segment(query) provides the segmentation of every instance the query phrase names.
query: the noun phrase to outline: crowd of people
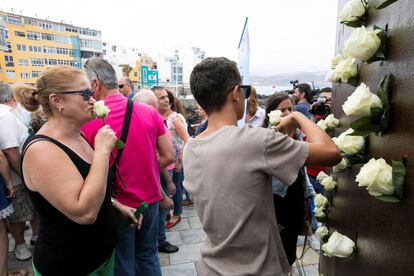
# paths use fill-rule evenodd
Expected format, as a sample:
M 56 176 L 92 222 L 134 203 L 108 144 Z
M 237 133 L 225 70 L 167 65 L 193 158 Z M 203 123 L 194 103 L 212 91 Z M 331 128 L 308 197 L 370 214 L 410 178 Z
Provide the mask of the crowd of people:
M 33 269 L 35 275 L 162 275 L 157 252 L 175 253 L 180 249 L 168 241 L 164 232 L 180 223 L 183 205 L 194 205 L 207 237 L 197 267 L 199 275 L 285 275 L 296 258 L 296 241 L 300 235 L 314 195 L 320 188 L 313 173 L 326 168 L 310 166 L 332 166 L 340 161 L 339 151 L 328 135 L 310 120 L 309 84 L 298 84 L 293 94 L 277 93 L 270 97 L 264 109 L 259 106 L 255 88 L 244 84 L 235 63 L 225 58 L 207 58 L 194 68 L 190 78 L 191 90 L 197 102 L 196 110 L 201 122 L 191 127 L 180 99 L 161 85 L 135 92 L 131 81 L 125 77 L 118 79 L 112 66 L 103 58 L 90 58 L 82 70 L 64 66 L 52 67 L 43 72 L 34 86 L 0 84 L 0 275 L 7 275 L 8 229 L 15 241 L 14 253 L 20 261 L 33 257 L 29 246 L 34 246 Z M 97 118 L 93 108 L 96 101 L 103 101 L 110 111 L 104 118 Z M 268 114 L 275 110 L 282 111 L 281 124 L 270 127 Z M 28 246 L 24 239 L 24 232 L 27 221 L 31 224 L 32 236 Z M 237 122 L 245 115 L 246 127 L 237 127 Z M 123 148 L 115 148 L 116 140 L 123 140 Z M 144 214 L 136 214 L 144 206 Z

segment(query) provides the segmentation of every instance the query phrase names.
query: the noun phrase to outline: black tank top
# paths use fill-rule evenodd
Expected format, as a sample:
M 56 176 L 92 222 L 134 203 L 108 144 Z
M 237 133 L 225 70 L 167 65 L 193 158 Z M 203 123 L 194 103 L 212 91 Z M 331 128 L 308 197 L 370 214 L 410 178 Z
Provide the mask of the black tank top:
M 36 268 L 43 276 L 54 275 L 86 275 L 92 272 L 106 261 L 111 255 L 115 248 L 117 228 L 115 213 L 110 201 L 111 191 L 110 185 L 108 184 L 104 201 L 98 214 L 96 222 L 90 225 L 80 225 L 71 220 L 49 203 L 40 193 L 31 191 L 28 189 L 30 197 L 39 215 L 40 221 L 40 227 L 34 253 L 33 261 Z M 35 135 L 28 138 L 23 148 L 22 160 L 23 162 L 25 152 L 30 145 L 38 141 L 48 141 L 60 147 L 70 158 L 84 179 L 88 174 L 90 165 L 68 147 L 56 140 L 47 136 L 41 135 Z M 53 170 L 53 166 L 49 169 Z

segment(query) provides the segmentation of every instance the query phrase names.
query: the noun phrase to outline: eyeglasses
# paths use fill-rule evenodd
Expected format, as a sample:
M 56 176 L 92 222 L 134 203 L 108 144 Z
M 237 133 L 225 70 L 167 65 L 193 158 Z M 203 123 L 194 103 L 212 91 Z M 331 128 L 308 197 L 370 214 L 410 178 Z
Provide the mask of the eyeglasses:
M 122 84 L 117 86 L 120 88 L 118 89 L 121 89 L 126 85 Z
M 251 86 L 249 85 L 238 85 L 236 84 L 233 88 L 229 90 L 229 92 L 231 91 L 237 86 L 243 90 L 244 98 L 246 99 L 250 96 L 251 90 Z
M 85 89 L 83 90 L 65 91 L 58 93 L 61 94 L 81 94 L 83 96 L 83 100 L 85 101 L 89 101 L 92 96 L 93 96 L 94 92 L 93 90 L 89 89 Z

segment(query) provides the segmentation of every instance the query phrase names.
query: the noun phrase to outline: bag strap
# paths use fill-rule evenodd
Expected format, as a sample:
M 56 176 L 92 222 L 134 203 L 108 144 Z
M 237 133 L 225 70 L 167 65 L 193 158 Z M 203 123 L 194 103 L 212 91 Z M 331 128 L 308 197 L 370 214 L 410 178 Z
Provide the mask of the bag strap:
M 133 101 L 129 99 L 127 101 L 127 105 L 126 110 L 122 131 L 120 139 L 125 145 L 127 140 L 130 124 L 132 115 L 133 105 Z M 123 148 L 122 148 L 118 150 L 118 151 L 116 159 L 116 163 L 119 163 L 119 161 L 123 151 Z M 115 167 L 114 165 L 113 168 Z

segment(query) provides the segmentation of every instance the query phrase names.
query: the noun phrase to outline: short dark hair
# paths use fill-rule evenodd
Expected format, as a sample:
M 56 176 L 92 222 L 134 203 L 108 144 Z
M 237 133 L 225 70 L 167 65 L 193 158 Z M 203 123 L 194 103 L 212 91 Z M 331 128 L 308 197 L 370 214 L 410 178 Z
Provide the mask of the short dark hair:
M 323 93 L 325 92 L 326 93 L 332 93 L 332 88 L 330 87 L 325 87 L 323 88 L 318 92 Z
M 195 66 L 190 77 L 190 85 L 191 91 L 199 105 L 204 109 L 207 114 L 209 114 L 215 111 L 220 111 L 224 106 L 229 91 L 236 85 L 241 84 L 242 80 L 236 63 L 224 57 L 216 57 L 214 58 L 207 58 Z
M 308 101 L 309 103 L 311 100 L 311 94 L 312 90 L 309 84 L 305 83 L 301 83 L 299 84 L 294 88 L 297 88 L 301 93 L 305 93 L 305 97 Z

